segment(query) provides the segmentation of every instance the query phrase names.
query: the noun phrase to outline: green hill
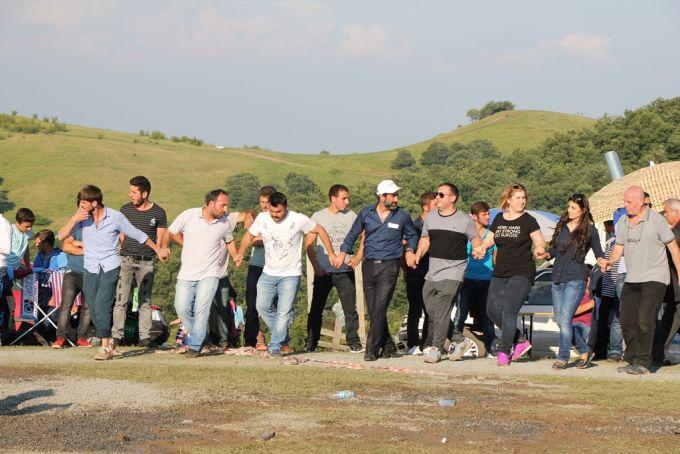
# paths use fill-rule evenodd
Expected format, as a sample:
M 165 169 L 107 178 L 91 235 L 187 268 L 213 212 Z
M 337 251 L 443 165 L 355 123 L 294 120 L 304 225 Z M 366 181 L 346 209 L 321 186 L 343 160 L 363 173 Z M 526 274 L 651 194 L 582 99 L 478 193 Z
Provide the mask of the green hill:
M 334 183 L 341 182 L 350 186 L 362 182 L 376 182 L 391 175 L 390 164 L 397 150 L 361 154 L 331 155 L 292 154 L 252 148 L 229 148 L 219 149 L 212 145 L 196 146 L 164 140 L 154 140 L 134 134 L 71 125 L 67 125 L 67 132 L 29 134 L 0 132 L 0 176 L 4 180 L 0 189 L 8 191 L 8 198 L 16 208 L 26 206 L 32 208 L 51 227 L 59 226 L 75 208 L 75 195 L 82 185 L 90 183 L 100 186 L 105 193 L 105 203 L 117 208 L 127 200 L 128 181 L 131 176 L 142 174 L 150 178 L 153 185 L 152 197 L 166 208 L 170 217 L 177 215 L 182 209 L 201 204 L 203 194 L 209 190 L 223 185 L 227 177 L 235 173 L 248 172 L 258 175 L 263 183 L 280 183 L 288 172 L 307 173 L 323 190 Z M 574 115 L 536 111 L 512 111 L 500 113 L 408 147 L 417 159 L 428 145 L 434 141 L 449 143 L 459 141 L 465 143 L 482 138 L 490 140 L 503 152 L 534 147 L 553 133 L 590 126 L 594 120 Z

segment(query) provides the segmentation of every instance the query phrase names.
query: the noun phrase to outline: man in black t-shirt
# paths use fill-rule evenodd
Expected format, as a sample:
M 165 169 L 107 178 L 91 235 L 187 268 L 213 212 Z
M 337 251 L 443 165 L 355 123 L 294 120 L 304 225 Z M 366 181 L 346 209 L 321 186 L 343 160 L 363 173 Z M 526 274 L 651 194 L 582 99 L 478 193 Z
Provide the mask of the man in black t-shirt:
M 116 346 L 121 344 L 123 338 L 128 304 L 134 279 L 138 291 L 139 313 L 139 330 L 140 346 L 151 347 L 152 343 L 150 336 L 152 318 L 151 296 L 155 270 L 155 254 L 153 250 L 144 244 L 140 244 L 131 238 L 123 237 L 121 252 L 121 266 L 113 315 L 112 335 L 113 339 L 113 351 L 116 356 Z M 121 207 L 121 213 L 130 221 L 133 226 L 147 234 L 149 238 L 159 246 L 162 252 L 159 257 L 166 260 L 170 253 L 167 244 L 167 217 L 164 209 L 149 200 L 151 185 L 148 179 L 142 175 L 130 179 L 130 189 L 129 194 L 131 202 Z

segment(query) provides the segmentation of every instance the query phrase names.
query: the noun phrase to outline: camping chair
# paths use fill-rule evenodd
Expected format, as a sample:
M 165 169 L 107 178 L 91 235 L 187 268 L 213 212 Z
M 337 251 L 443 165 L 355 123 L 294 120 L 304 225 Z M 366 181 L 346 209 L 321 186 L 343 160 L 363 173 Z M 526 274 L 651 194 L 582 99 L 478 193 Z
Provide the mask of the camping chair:
M 50 301 L 47 305 L 47 310 L 43 310 L 39 302 L 38 292 L 33 289 L 29 290 L 22 287 L 22 306 L 26 304 L 32 304 L 33 308 L 33 312 L 36 320 L 26 320 L 25 321 L 34 321 L 34 325 L 10 343 L 10 346 L 15 344 L 30 333 L 37 329 L 42 325 L 51 324 L 56 331 L 57 326 L 51 318 L 54 313 L 58 311 L 61 304 L 61 295 L 64 273 L 60 271 L 54 271 L 39 269 L 34 269 L 35 276 L 36 288 L 41 286 L 40 281 L 43 281 L 49 277 L 49 281 L 52 294 Z M 68 343 L 73 347 L 75 345 L 67 338 Z M 23 295 L 25 290 L 28 295 Z M 41 315 L 43 317 L 38 320 Z

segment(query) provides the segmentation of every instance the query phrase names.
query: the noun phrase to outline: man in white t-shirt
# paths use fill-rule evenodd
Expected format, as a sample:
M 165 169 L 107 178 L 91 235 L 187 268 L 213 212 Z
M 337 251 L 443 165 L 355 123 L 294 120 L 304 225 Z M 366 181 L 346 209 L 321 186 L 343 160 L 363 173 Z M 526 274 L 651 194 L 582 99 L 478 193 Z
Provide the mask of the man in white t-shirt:
M 278 191 L 269 196 L 268 212 L 259 213 L 252 226 L 245 232 L 238 254 L 234 256 L 235 263 L 239 266 L 246 250 L 250 245 L 254 237 L 261 236 L 265 250 L 265 265 L 257 285 L 257 310 L 271 331 L 269 350 L 271 357 L 290 352 L 288 330 L 294 319 L 295 300 L 302 271 L 301 257 L 303 236 L 310 233 L 317 234 L 328 251 L 331 264 L 335 262 L 335 254 L 327 232 L 305 215 L 289 210 L 286 196 Z M 273 307 L 274 296 L 278 296 L 277 307 Z
M 236 256 L 237 251 L 233 236 L 233 227 L 225 215 L 228 204 L 228 193 L 220 188 L 206 194 L 204 207 L 187 209 L 175 219 L 168 229 L 173 241 L 183 246 L 181 257 L 181 265 L 177 280 L 174 304 L 178 315 L 189 335 L 187 356 L 192 357 L 200 356 L 200 351 L 206 336 L 211 305 L 216 292 L 221 274 L 221 254 L 225 243 L 231 255 Z

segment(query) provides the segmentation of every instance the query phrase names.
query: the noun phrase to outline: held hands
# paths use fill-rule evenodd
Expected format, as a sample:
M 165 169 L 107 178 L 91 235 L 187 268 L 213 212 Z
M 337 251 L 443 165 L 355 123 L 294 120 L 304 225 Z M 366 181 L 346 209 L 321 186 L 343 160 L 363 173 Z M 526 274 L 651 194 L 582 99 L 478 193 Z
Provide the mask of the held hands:
M 534 250 L 534 257 L 537 259 L 541 259 L 546 260 L 550 256 L 548 255 L 543 247 L 536 247 Z
M 348 263 L 350 267 L 351 267 L 354 269 L 358 266 L 361 261 L 361 259 L 358 255 L 354 255 L 349 261 Z
M 406 251 L 405 256 L 406 263 L 409 267 L 414 269 L 417 267 L 417 263 L 416 256 L 413 252 L 409 250 L 410 251 Z
M 160 261 L 164 263 L 168 262 L 167 261 L 170 256 L 170 249 L 168 248 L 159 248 L 157 255 Z
M 472 254 L 473 258 L 479 260 L 483 259 L 486 253 L 486 248 L 482 245 L 481 245 L 474 248 L 473 249 Z
M 602 258 L 598 258 L 600 259 L 597 259 L 597 264 L 600 268 L 603 273 L 606 273 L 610 268 L 611 270 L 612 265 L 609 261 Z
M 239 252 L 239 253 L 233 256 L 232 258 L 236 267 L 240 267 L 242 265 L 243 261 L 243 254 Z
M 346 257 L 346 253 L 344 252 L 340 252 L 337 256 L 334 254 L 329 254 L 329 260 L 332 265 L 336 268 L 341 268 L 344 263 Z

